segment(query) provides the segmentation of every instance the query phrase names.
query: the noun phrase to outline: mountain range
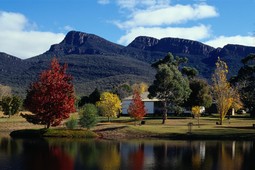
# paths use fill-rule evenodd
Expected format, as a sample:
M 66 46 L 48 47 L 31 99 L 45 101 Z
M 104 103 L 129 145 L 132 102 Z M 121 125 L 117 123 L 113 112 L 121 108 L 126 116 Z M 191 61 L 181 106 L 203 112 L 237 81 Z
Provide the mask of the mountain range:
M 75 31 L 68 32 L 63 41 L 58 44 L 51 45 L 49 50 L 40 55 L 27 59 L 23 60 L 17 57 L 4 53 L 0 53 L 0 84 L 11 86 L 15 93 L 24 96 L 29 84 L 37 79 L 40 72 L 48 68 L 50 62 L 53 57 L 57 57 L 61 64 L 68 63 L 68 71 L 74 78 L 74 84 L 77 95 L 81 96 L 90 94 L 96 88 L 103 90 L 109 90 L 121 84 L 126 83 L 132 84 L 138 82 L 145 82 L 150 83 L 154 80 L 155 71 L 151 66 L 152 63 L 165 57 L 168 52 L 181 57 L 186 57 L 189 59 L 188 66 L 192 66 L 199 70 L 200 76 L 210 80 L 215 67 L 215 63 L 219 57 L 226 62 L 229 67 L 230 76 L 235 75 L 241 66 L 241 59 L 251 53 L 255 53 L 255 47 L 250 47 L 246 46 L 229 44 L 221 48 L 214 48 L 200 42 L 185 39 L 175 38 L 166 38 L 158 39 L 151 37 L 142 36 L 138 37 L 127 46 L 123 46 L 109 41 L 96 35 Z

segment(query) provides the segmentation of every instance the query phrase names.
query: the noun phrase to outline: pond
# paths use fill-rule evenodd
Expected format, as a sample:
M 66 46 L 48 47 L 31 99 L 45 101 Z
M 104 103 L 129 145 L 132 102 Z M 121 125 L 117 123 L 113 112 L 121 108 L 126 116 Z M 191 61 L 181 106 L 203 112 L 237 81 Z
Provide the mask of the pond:
M 255 152 L 254 141 L 186 141 L 164 140 L 136 140 L 114 141 L 107 140 L 59 139 L 20 139 L 0 138 L 0 170 L 82 170 L 86 169 L 93 170 L 116 170 L 120 169 L 135 170 L 162 170 L 166 169 L 183 170 L 241 170 L 255 169 Z

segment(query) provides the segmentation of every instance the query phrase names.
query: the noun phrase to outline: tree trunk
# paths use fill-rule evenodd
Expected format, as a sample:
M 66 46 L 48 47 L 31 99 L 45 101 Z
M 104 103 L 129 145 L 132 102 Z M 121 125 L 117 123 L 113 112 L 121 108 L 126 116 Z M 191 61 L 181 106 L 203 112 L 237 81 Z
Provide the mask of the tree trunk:
M 220 114 L 220 125 L 224 124 L 223 123 L 223 116 L 221 112 Z
M 251 118 L 255 118 L 255 108 L 253 109 L 251 109 L 250 112 L 250 116 Z
M 49 129 L 50 125 L 50 121 L 49 123 L 48 121 L 47 126 L 46 128 Z
M 165 120 L 167 119 L 167 103 L 166 102 L 162 103 L 164 104 L 164 109 L 162 117 L 162 124 L 165 124 Z

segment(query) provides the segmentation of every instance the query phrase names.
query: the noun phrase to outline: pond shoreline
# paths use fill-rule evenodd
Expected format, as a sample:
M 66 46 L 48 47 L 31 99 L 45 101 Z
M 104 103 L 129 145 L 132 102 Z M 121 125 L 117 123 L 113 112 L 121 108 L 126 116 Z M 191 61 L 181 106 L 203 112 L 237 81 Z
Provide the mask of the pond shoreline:
M 145 131 L 135 130 L 131 127 L 127 126 L 119 126 L 121 127 L 109 128 L 103 128 L 99 130 L 94 130 L 94 132 L 98 134 L 99 138 L 111 140 L 126 139 L 159 139 L 180 140 L 255 140 L 255 133 L 248 133 L 242 132 L 242 134 L 238 133 L 239 134 L 233 133 L 224 134 L 216 133 L 210 134 L 206 133 L 202 134 L 197 134 L 196 132 L 176 133 L 163 133 L 165 134 L 147 132 Z M 255 132 L 255 128 L 254 131 Z
M 223 125 L 215 125 L 216 119 L 205 117 L 200 120 L 201 124 L 198 127 L 195 119 L 184 118 L 176 119 L 168 119 L 166 124 L 162 125 L 160 119 L 147 119 L 145 125 L 136 125 L 131 121 L 127 118 L 117 119 L 111 122 L 101 122 L 94 127 L 89 130 L 94 133 L 93 137 L 100 139 L 116 140 L 133 139 L 158 139 L 181 140 L 255 140 L 255 128 L 252 126 L 255 120 L 249 119 L 240 118 L 232 119 L 231 123 L 227 122 Z M 26 130 L 36 129 L 34 130 L 44 129 L 44 125 L 35 125 L 27 122 L 22 118 L 17 116 L 10 119 L 6 118 L 0 119 L 0 137 L 10 137 L 10 133 L 14 131 L 28 129 Z M 86 136 L 83 132 L 85 129 L 79 127 L 73 131 L 65 132 L 66 135 L 62 135 L 63 131 L 64 130 L 68 131 L 64 125 L 50 128 L 51 129 L 63 129 L 59 132 L 54 132 L 55 134 L 48 135 L 47 137 L 67 137 L 71 138 L 78 137 L 82 137 Z M 190 129 L 190 128 L 186 125 L 192 121 L 193 125 Z M 81 130 L 82 132 L 76 132 Z M 71 134 L 76 133 L 76 135 Z
M 87 132 L 87 130 L 83 129 L 68 130 L 63 128 L 54 130 L 55 132 L 50 134 L 44 135 L 38 135 L 38 133 L 31 132 L 31 129 L 20 130 L 8 131 L 10 132 L 5 131 L 4 133 L 8 133 L 11 137 L 15 138 L 32 137 L 39 138 L 37 137 L 68 138 L 93 138 L 109 140 L 115 140 L 138 139 L 156 139 L 179 140 L 238 140 L 255 140 L 255 134 L 245 133 L 240 134 L 230 133 L 228 135 L 216 134 L 208 134 L 184 133 L 185 134 L 179 133 L 172 133 L 162 134 L 156 133 L 142 132 L 138 130 L 137 131 L 127 126 L 121 126 L 117 128 L 102 128 L 99 130 L 95 130 Z M 37 131 L 41 131 L 45 129 L 35 129 Z M 69 131 L 67 135 L 62 131 Z

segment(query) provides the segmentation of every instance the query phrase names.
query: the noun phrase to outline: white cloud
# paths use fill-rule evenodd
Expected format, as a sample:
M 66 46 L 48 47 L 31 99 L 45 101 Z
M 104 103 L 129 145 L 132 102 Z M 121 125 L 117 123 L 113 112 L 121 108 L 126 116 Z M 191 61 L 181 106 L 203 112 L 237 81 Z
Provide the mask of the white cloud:
M 28 22 L 26 18 L 21 14 L 15 13 L 11 13 L 0 11 L 0 30 L 1 30 L 18 31 L 24 29 L 25 29 L 27 22 Z
M 206 3 L 203 3 L 191 5 L 179 5 L 181 4 L 171 5 L 169 0 L 117 0 L 118 5 L 122 8 L 125 8 L 129 10 L 129 15 L 127 15 L 126 20 L 118 21 L 113 23 L 121 29 L 125 30 L 125 35 L 121 36 L 118 42 L 124 45 L 128 44 L 132 41 L 138 36 L 149 36 L 154 37 L 160 39 L 166 37 L 173 37 L 189 39 L 194 40 L 201 40 L 210 38 L 211 34 L 211 30 L 210 26 L 201 24 L 200 25 L 196 24 L 185 26 L 178 26 L 181 24 L 185 24 L 190 21 L 195 21 L 207 18 L 215 17 L 219 15 L 214 6 L 207 5 Z
M 72 26 L 68 25 L 64 26 L 64 28 L 65 31 L 70 31 L 75 30 Z
M 110 2 L 110 0 L 98 0 L 98 3 L 103 5 L 111 3 Z
M 0 51 L 22 58 L 27 58 L 38 55 L 48 50 L 52 44 L 58 43 L 64 39 L 65 35 L 61 33 L 56 34 L 51 32 L 42 32 L 34 30 L 35 28 L 35 24 L 29 22 L 27 18 L 23 15 L 19 13 L 16 13 L 0 11 Z
M 206 38 L 208 38 L 210 34 L 210 28 L 209 26 L 201 25 L 200 26 L 196 26 L 188 28 L 174 27 L 169 27 L 165 28 L 157 27 L 149 28 L 143 27 L 139 27 L 133 28 L 126 33 L 126 35 L 122 36 L 118 41 L 118 43 L 126 45 L 133 41 L 137 36 L 147 36 L 154 37 L 159 39 L 167 37 L 172 37 L 189 39 L 194 40 L 200 40 Z
M 116 0 L 117 4 L 121 7 L 119 8 L 125 8 L 131 10 L 131 11 L 136 9 L 137 8 L 141 8 L 145 7 L 144 8 L 156 6 L 162 6 L 169 5 L 170 1 L 171 0 Z
M 218 16 L 218 14 L 213 6 L 210 6 L 205 4 L 202 4 L 198 5 L 184 5 L 166 6 L 159 8 L 149 8 L 145 10 L 140 10 L 133 13 L 132 17 L 128 20 L 124 22 L 120 22 L 116 24 L 119 28 L 126 29 L 142 26 L 160 26 L 167 25 L 184 23 L 190 20 L 197 20 L 205 18 L 213 17 Z
M 205 42 L 205 44 L 207 44 L 216 48 L 218 47 L 222 47 L 228 44 L 238 44 L 248 46 L 255 46 L 255 37 L 253 36 L 245 36 L 237 35 L 235 36 L 230 36 L 228 37 L 224 36 L 220 36 L 213 39 Z

